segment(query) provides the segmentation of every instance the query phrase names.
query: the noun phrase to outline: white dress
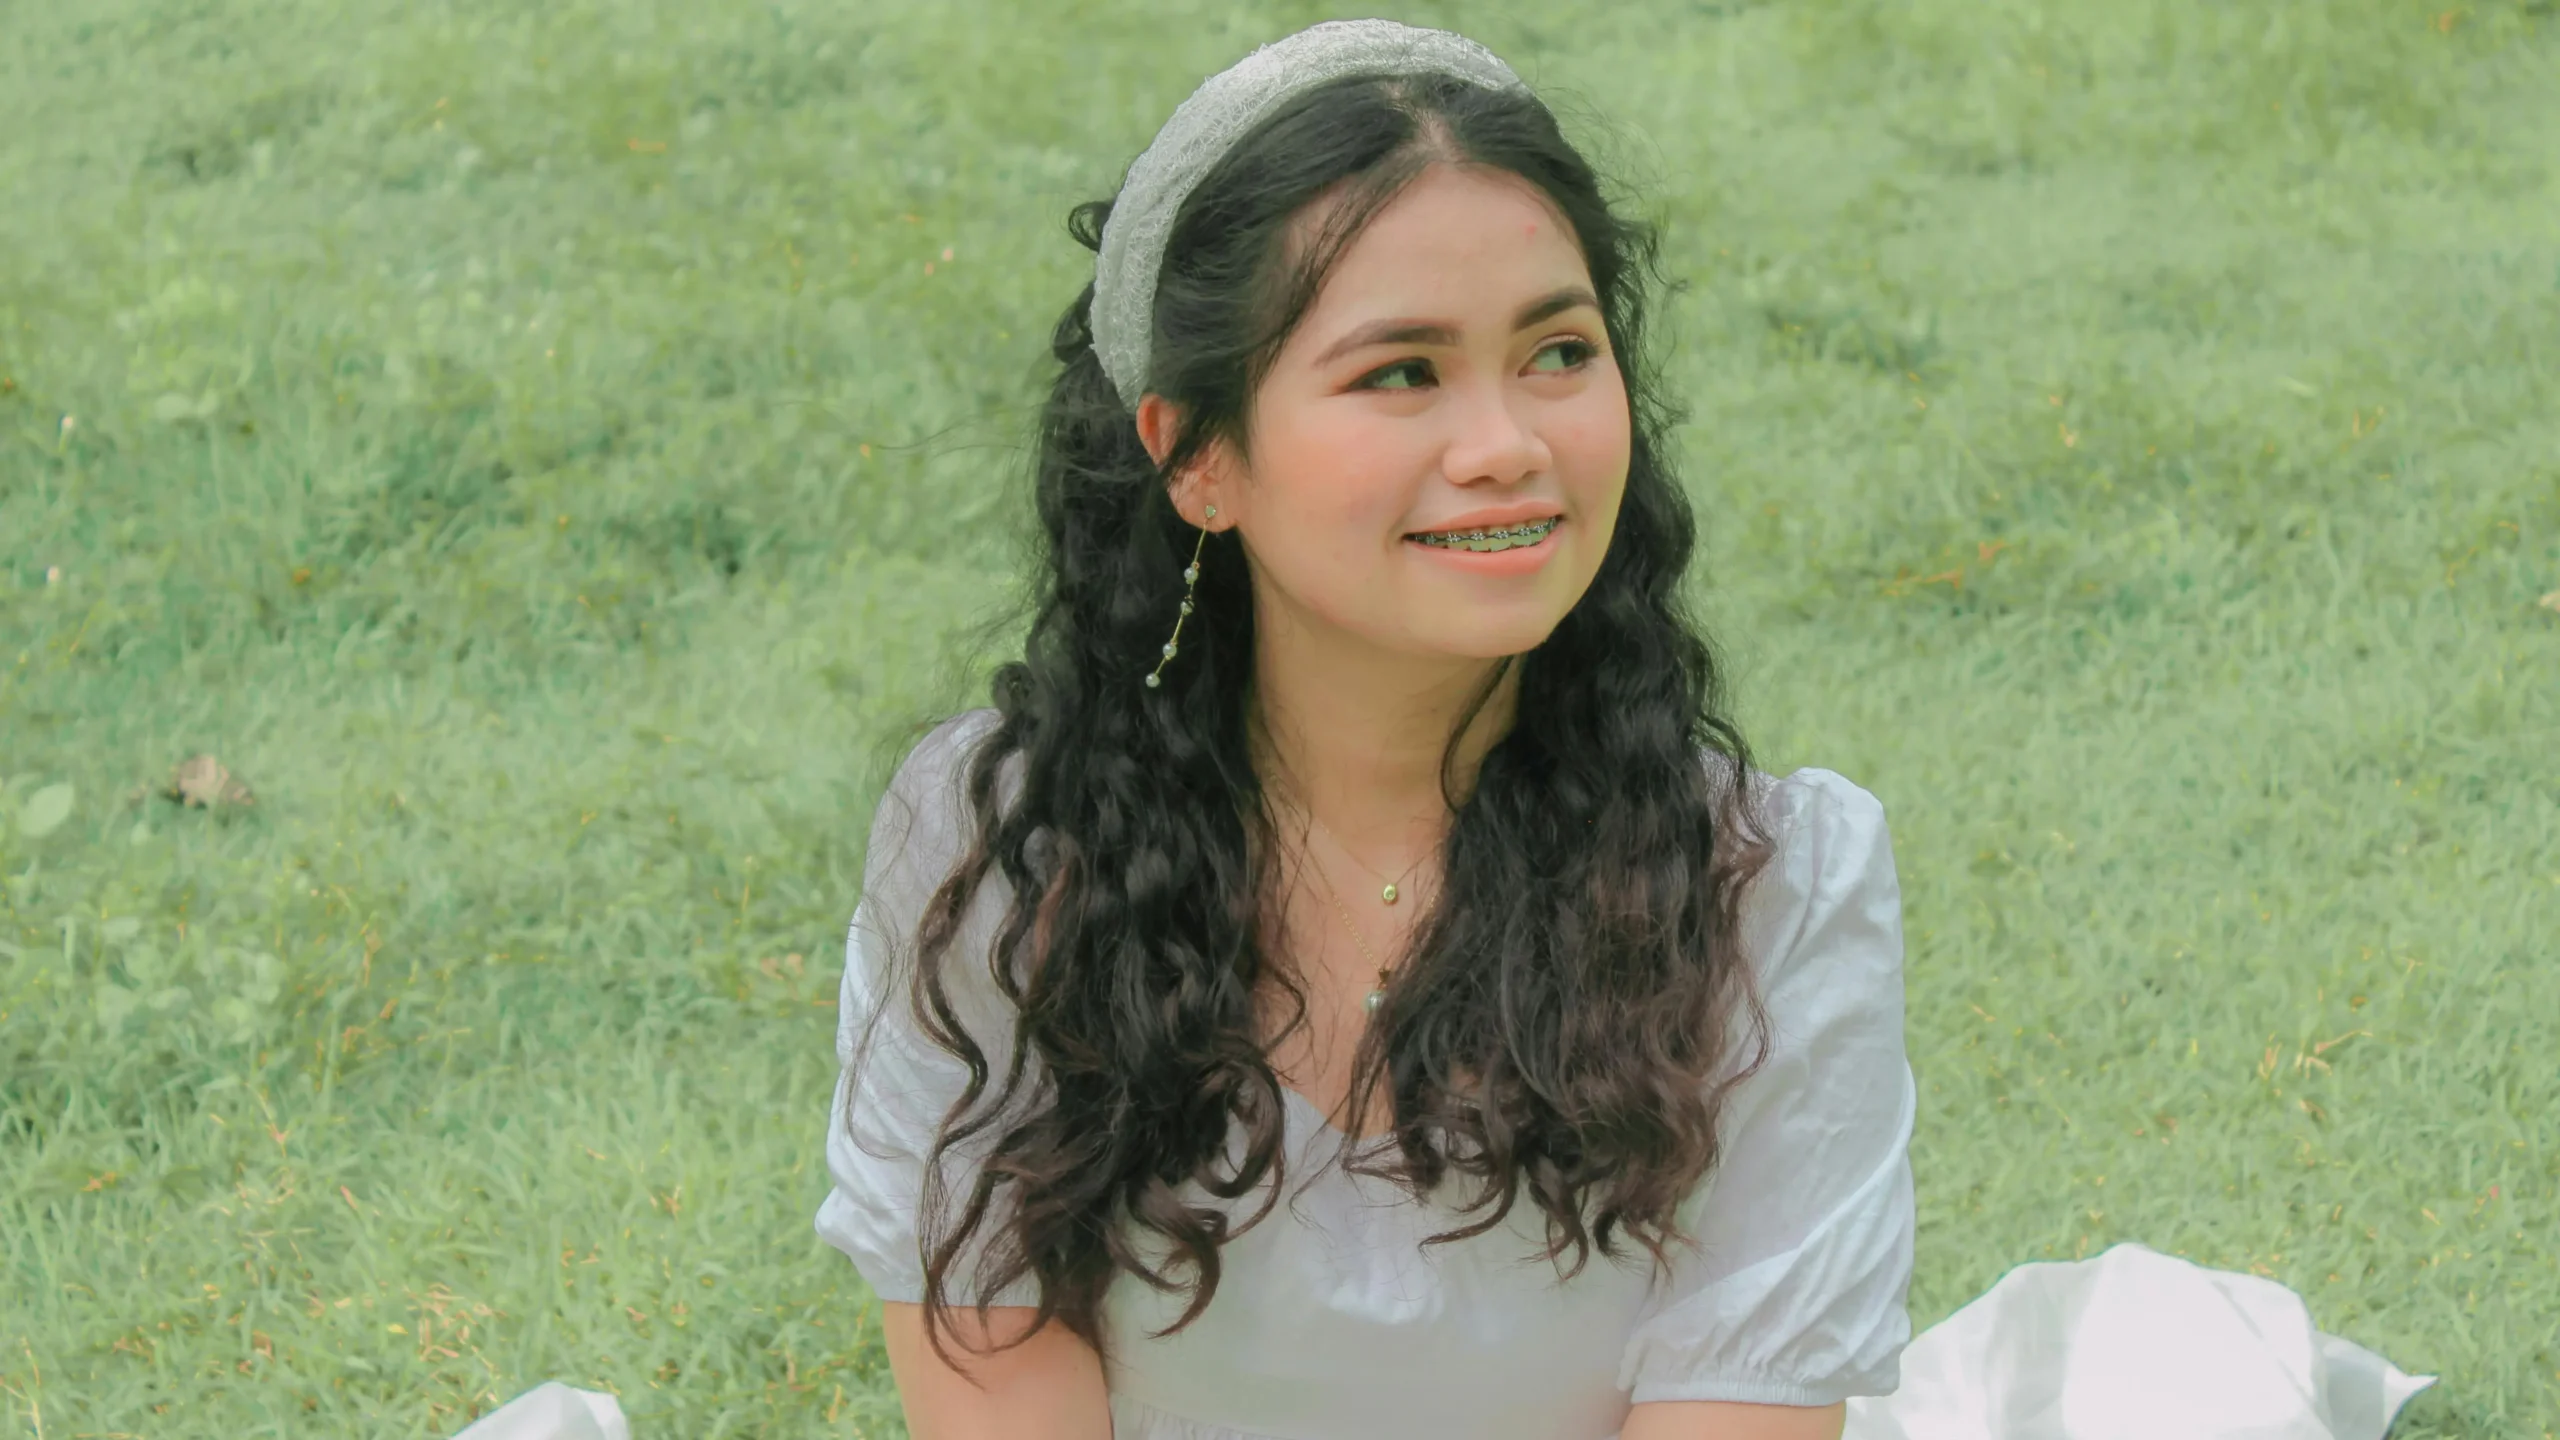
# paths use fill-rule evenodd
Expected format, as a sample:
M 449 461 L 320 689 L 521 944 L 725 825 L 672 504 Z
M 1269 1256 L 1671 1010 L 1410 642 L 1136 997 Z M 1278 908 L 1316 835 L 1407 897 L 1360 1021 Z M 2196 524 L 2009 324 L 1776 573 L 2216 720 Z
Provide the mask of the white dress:
M 1769 1061 L 1729 1096 L 1721 1167 L 1682 1208 L 1683 1229 L 1701 1242 L 1656 1286 L 1642 1251 L 1617 1263 L 1598 1256 L 1570 1283 L 1533 1255 L 1541 1217 L 1524 1199 L 1507 1228 L 1426 1251 L 1417 1242 L 1452 1223 L 1449 1210 L 1324 1163 L 1344 1141 L 1309 1100 L 1287 1097 L 1288 1193 L 1262 1222 L 1227 1242 L 1216 1299 L 1190 1326 L 1158 1341 L 1181 1301 L 1126 1280 L 1109 1288 L 1104 1318 L 1114 1354 L 1107 1379 L 1116 1440 L 1407 1440 L 1421 1434 L 1496 1440 L 1605 1440 L 1635 1402 L 1721 1400 L 1811 1406 L 1894 1391 L 1911 1329 L 1905 1304 L 1913 1262 L 1914 1196 L 1908 1153 L 1918 1093 L 1906 1059 L 1899 889 L 1882 807 L 1872 795 L 1832 771 L 1805 768 L 1769 785 L 1779 853 L 1746 898 L 1743 930 L 1772 1026 Z M 920 902 L 961 851 L 965 830 L 957 773 L 994 713 L 975 710 L 929 735 L 903 765 L 875 820 L 864 895 L 852 922 L 840 1000 L 839 1081 L 825 1139 L 832 1184 L 815 1224 L 883 1299 L 916 1302 L 923 1292 L 915 1217 L 932 1136 L 966 1072 L 913 1027 L 900 966 Z M 957 965 L 952 976 L 964 1023 L 999 1067 L 1008 1041 L 1002 997 L 964 990 Z M 1008 897 L 992 879 L 965 920 L 961 940 L 983 956 Z M 1030 1304 L 1028 1285 L 995 1297 L 997 1304 Z

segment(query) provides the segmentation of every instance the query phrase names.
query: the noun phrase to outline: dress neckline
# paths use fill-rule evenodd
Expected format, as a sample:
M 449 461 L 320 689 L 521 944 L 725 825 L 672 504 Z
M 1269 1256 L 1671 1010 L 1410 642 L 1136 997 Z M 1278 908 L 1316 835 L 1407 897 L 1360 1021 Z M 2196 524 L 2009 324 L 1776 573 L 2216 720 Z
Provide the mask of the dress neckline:
M 1322 1134 L 1341 1144 L 1367 1144 L 1387 1138 L 1387 1133 L 1364 1137 L 1353 1137 L 1333 1123 L 1326 1111 L 1310 1097 L 1283 1082 L 1278 1085 L 1283 1094 L 1284 1106 L 1293 1106 L 1303 1112 L 1308 1121 Z

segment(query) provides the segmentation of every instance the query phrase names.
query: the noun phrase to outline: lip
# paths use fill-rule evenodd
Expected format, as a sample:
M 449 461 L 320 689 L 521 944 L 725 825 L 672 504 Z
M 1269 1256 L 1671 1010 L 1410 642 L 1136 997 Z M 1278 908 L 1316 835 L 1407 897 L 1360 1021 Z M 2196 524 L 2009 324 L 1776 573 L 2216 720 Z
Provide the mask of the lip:
M 1502 527 L 1552 518 L 1562 519 L 1563 511 L 1551 502 L 1525 501 L 1507 505 L 1481 508 L 1461 513 L 1438 524 L 1408 533 L 1408 537 L 1449 531 Z

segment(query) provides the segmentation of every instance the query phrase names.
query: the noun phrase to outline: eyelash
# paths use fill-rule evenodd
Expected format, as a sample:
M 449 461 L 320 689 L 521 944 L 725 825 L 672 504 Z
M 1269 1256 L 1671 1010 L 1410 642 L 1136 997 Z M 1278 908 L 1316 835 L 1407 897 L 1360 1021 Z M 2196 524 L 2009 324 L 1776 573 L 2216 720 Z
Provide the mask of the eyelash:
M 1565 370 L 1545 373 L 1568 374 L 1577 372 L 1588 366 L 1600 353 L 1598 347 L 1591 342 L 1577 337 L 1563 337 L 1539 348 L 1537 356 L 1560 347 L 1575 347 L 1582 351 L 1582 358 L 1569 365 Z M 1418 357 L 1391 363 L 1372 371 L 1355 381 L 1352 388 L 1366 390 L 1386 388 L 1374 383 L 1382 377 L 1410 367 L 1427 366 L 1429 362 Z

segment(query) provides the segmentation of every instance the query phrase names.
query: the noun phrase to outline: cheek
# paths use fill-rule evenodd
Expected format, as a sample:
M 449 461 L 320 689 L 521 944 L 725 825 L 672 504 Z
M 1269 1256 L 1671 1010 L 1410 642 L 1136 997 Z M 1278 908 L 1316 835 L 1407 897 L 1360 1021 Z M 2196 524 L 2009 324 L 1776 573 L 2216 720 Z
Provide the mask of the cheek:
M 1549 429 L 1549 442 L 1561 480 L 1582 493 L 1612 492 L 1622 484 L 1631 456 L 1631 427 L 1621 387 L 1595 387 L 1556 417 Z
M 1360 417 L 1347 406 L 1316 417 L 1307 417 L 1275 436 L 1258 457 L 1257 474 L 1293 514 L 1296 526 L 1319 532 L 1345 525 L 1361 525 L 1398 514 L 1417 460 L 1407 452 L 1414 443 L 1415 427 Z

